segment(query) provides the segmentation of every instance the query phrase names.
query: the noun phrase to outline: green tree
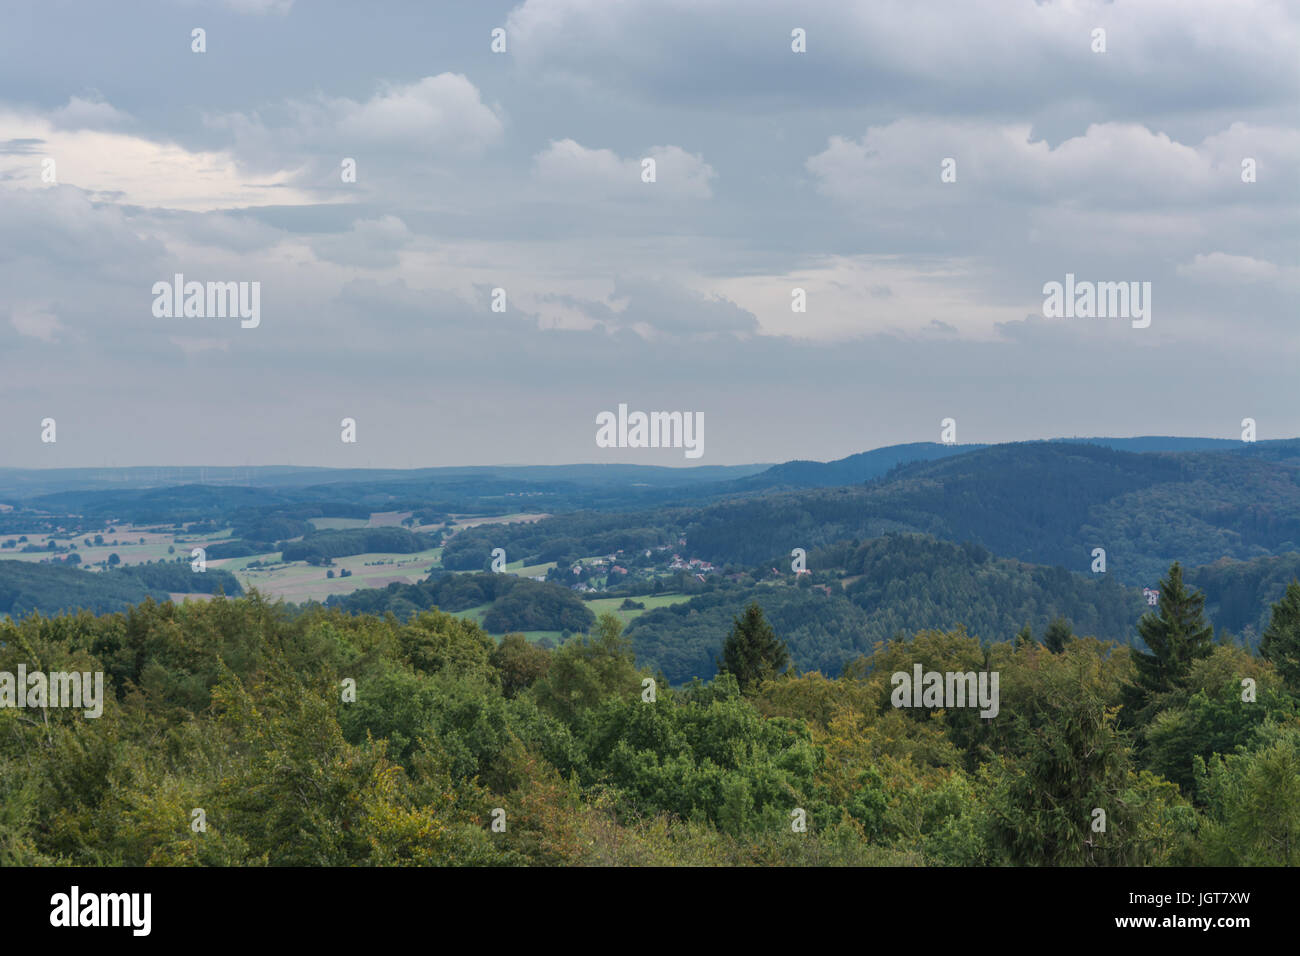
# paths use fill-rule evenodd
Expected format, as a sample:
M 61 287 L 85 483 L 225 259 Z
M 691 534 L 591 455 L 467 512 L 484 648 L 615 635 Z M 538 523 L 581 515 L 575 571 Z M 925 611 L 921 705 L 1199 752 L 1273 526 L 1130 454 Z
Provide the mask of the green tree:
M 499 671 L 502 694 L 512 698 L 547 675 L 552 657 L 547 650 L 529 642 L 521 633 L 511 633 L 506 635 L 490 656 L 490 663 Z
M 551 654 L 551 664 L 546 676 L 537 681 L 533 688 L 539 706 L 571 724 L 580 713 L 590 710 L 609 697 L 626 697 L 640 692 L 641 676 L 637 671 L 631 641 L 622 635 L 622 624 L 613 614 L 605 613 L 599 616 L 593 633 L 570 640 Z
M 1222 866 L 1300 866 L 1300 730 L 1294 726 L 1266 728 L 1260 735 L 1260 743 L 1255 751 L 1225 756 L 1214 754 L 1209 761 L 1194 757 L 1195 774 L 1201 796 L 1208 806 L 1208 821 L 1201 834 L 1203 858 L 1194 862 Z
M 1293 691 L 1300 691 L 1300 580 L 1293 579 L 1287 588 L 1282 600 L 1272 605 L 1272 612 L 1270 622 L 1263 635 L 1260 645 L 1260 655 L 1274 665 L 1287 687 Z
M 993 848 L 1006 862 L 1018 865 L 1148 865 L 1164 861 L 1176 844 L 1178 817 L 1187 818 L 1186 803 L 1172 784 L 1144 771 L 1135 773 L 1126 735 L 1116 726 L 1117 707 L 1111 705 L 1107 660 L 1078 643 L 1062 654 L 1044 655 L 1007 682 L 999 735 L 1008 745 L 978 770 L 989 816 L 989 835 Z
M 1179 687 L 1188 675 L 1195 660 L 1208 656 L 1213 651 L 1213 630 L 1204 617 L 1205 594 L 1189 590 L 1184 584 L 1181 566 L 1176 561 L 1171 567 L 1167 577 L 1160 582 L 1158 613 L 1146 613 L 1138 623 L 1138 633 L 1152 653 L 1134 652 L 1133 658 L 1136 669 L 1134 691 L 1130 693 L 1130 703 L 1137 704 L 1148 702 L 1152 696 L 1169 692 Z
M 734 674 L 743 693 L 748 693 L 764 680 L 777 676 L 790 664 L 787 646 L 778 638 L 757 602 L 749 602 L 742 616 L 734 618 L 732 629 L 723 646 L 719 672 Z
M 1064 650 L 1065 644 L 1073 635 L 1073 623 L 1063 616 L 1057 616 L 1049 625 L 1044 635 L 1043 644 L 1051 653 L 1060 653 Z

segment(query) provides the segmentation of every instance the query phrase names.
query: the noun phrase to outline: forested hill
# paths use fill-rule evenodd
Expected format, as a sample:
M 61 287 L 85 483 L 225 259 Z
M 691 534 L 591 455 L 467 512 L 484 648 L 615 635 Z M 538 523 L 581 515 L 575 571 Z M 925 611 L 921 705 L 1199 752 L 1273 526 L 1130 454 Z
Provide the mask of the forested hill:
M 711 495 L 726 492 L 736 493 L 766 489 L 836 487 L 857 484 L 882 477 L 900 465 L 938 460 L 991 447 L 986 444 L 945 444 L 930 442 L 917 442 L 882 447 L 826 462 L 795 460 L 776 465 L 751 476 L 716 485 L 709 489 Z M 1238 453 L 1250 447 L 1259 455 L 1268 456 L 1271 449 L 1287 443 L 1276 441 L 1257 442 L 1247 447 L 1237 440 L 1191 437 L 1161 436 L 1144 436 L 1128 438 L 1050 438 L 1051 443 L 1085 444 L 1138 453 L 1156 452 L 1227 451 Z
M 720 586 L 683 604 L 649 611 L 632 622 L 627 631 L 642 666 L 661 670 L 673 682 L 713 676 L 717 633 L 725 633 L 749 600 L 758 601 L 789 649 L 793 663 L 800 669 L 836 675 L 845 663 L 870 651 L 876 642 L 928 628 L 951 629 L 961 626 L 984 641 L 1011 640 L 1026 624 L 1038 638 L 1056 617 L 1068 617 L 1076 634 L 1130 643 L 1135 623 L 1146 608 L 1140 589 L 1126 587 L 1109 575 L 1086 575 L 996 558 L 978 545 L 960 545 L 912 535 L 891 535 L 861 543 L 846 543 L 808 553 L 809 576 L 750 581 L 736 586 Z
M 450 512 L 509 513 L 525 502 L 530 510 L 556 513 L 587 509 L 609 511 L 691 505 L 765 492 L 856 485 L 883 477 L 897 467 L 971 454 L 992 446 L 917 442 L 882 447 L 826 462 L 796 460 L 774 465 L 705 465 L 674 467 L 622 464 L 474 467 L 416 469 L 232 468 L 0 469 L 0 502 L 30 514 L 66 515 L 140 523 L 243 520 L 255 515 L 296 513 L 300 517 L 349 516 L 354 512 L 430 509 Z M 1242 457 L 1281 461 L 1294 458 L 1294 441 L 1265 441 L 1249 444 L 1221 439 L 1148 436 L 1132 438 L 1058 438 L 1049 444 L 1092 445 L 1133 452 L 1223 451 Z M 16 516 L 0 516 L 0 529 Z
M 571 513 L 532 523 L 469 530 L 455 536 L 443 558 L 445 567 L 467 570 L 485 567 L 493 547 L 504 547 L 511 556 L 534 563 L 655 546 L 686 536 L 685 552 L 714 563 L 747 566 L 785 559 L 796 546 L 807 550 L 854 538 L 865 539 L 895 531 L 921 533 L 956 542 L 975 541 L 999 556 L 1090 572 L 1095 548 L 1105 548 L 1108 572 L 1133 585 L 1152 584 L 1174 559 L 1193 567 L 1226 558 L 1243 561 L 1300 550 L 1300 440 L 1234 445 L 1228 450 L 1135 453 L 1114 450 L 1090 441 L 1020 443 L 987 447 L 932 461 L 915 461 L 895 467 L 887 476 L 854 486 L 754 492 L 711 502 L 618 513 Z
M 786 493 L 717 503 L 697 510 L 684 528 L 692 555 L 718 563 L 750 564 L 788 554 L 793 547 L 815 548 L 845 539 L 874 537 L 892 531 L 924 532 L 949 541 L 975 541 L 1000 556 L 1083 571 L 1090 571 L 1095 547 L 1106 549 L 1107 572 L 1130 584 L 1150 584 L 1176 559 L 1188 565 L 1207 564 L 1224 557 L 1242 560 L 1300 550 L 1300 440 L 1222 452 L 1129 453 L 1090 444 L 1034 443 L 999 445 L 935 461 L 908 464 L 865 486 Z
M 150 598 L 167 602 L 170 592 L 239 595 L 242 589 L 236 578 L 228 572 L 214 569 L 202 574 L 192 571 L 188 561 L 137 565 L 96 572 L 66 566 L 0 559 L 0 616 L 9 615 L 17 619 L 35 613 L 50 616 L 60 612 L 86 610 L 101 614 L 123 611 Z
M 755 475 L 729 482 L 729 490 L 740 492 L 783 487 L 808 488 L 852 485 L 883 476 L 899 465 L 913 462 L 934 460 L 985 448 L 983 444 L 955 445 L 919 442 L 882 447 L 828 462 L 796 460 L 773 466 Z
M 860 654 L 870 654 L 875 644 L 929 628 L 948 630 L 959 628 L 987 643 L 1011 640 L 1027 626 L 1034 639 L 1041 641 L 1058 618 L 1064 618 L 1072 634 L 1134 644 L 1138 619 L 1149 609 L 1139 588 L 1123 586 L 1114 576 L 1077 573 L 995 557 L 976 544 L 959 545 L 913 535 L 891 535 L 860 543 L 844 543 L 808 554 L 809 575 L 716 586 L 684 603 L 648 611 L 627 627 L 640 665 L 663 672 L 674 683 L 714 674 L 714 635 L 727 630 L 749 601 L 758 601 L 788 647 L 797 668 L 833 674 Z M 1282 599 L 1289 582 L 1300 577 L 1300 552 L 1248 562 L 1223 561 L 1187 571 L 1187 581 L 1206 595 L 1205 615 L 1219 638 L 1255 648 L 1266 626 L 1272 604 Z

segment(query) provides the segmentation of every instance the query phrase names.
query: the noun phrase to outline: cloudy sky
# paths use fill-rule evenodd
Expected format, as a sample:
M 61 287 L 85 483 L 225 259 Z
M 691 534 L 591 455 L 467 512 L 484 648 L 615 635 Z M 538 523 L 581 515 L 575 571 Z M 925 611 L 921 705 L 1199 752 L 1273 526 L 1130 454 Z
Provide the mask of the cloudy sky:
M 1238 437 L 1247 416 L 1265 439 L 1300 435 L 1300 125 L 1300 6 L 1263 0 L 1142 0 L 1136 3 L 870 0 L 547 0 L 361 4 L 320 0 L 101 3 L 13 0 L 0 17 L 0 467 L 237 464 L 405 466 L 626 461 L 677 465 L 834 458 L 890 443 L 939 440 L 941 418 L 956 418 L 959 442 L 1005 441 L 1058 436 L 1163 434 Z M 595 415 L 618 407 L 704 413 L 705 456 L 691 462 L 678 450 L 597 448 Z M 260 325 L 244 329 L 237 318 L 155 317 L 153 286 L 179 273 L 189 281 L 260 282 Z M 1044 287 L 1072 272 L 1078 281 L 1151 283 L 1150 327 L 1121 318 L 1044 318 Z M 342 418 L 357 420 L 357 443 L 340 441 Z M 57 442 L 41 442 L 45 418 L 57 422 Z

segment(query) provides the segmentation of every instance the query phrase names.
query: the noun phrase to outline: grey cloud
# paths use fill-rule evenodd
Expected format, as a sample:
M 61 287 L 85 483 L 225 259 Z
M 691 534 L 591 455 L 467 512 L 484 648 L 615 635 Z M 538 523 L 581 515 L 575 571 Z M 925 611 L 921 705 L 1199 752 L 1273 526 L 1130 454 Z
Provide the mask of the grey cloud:
M 44 144 L 45 140 L 38 138 L 15 138 L 0 143 L 0 155 L 38 155 L 41 151 L 39 147 Z
M 278 17 L 275 2 L 203 7 L 211 53 L 189 54 L 184 3 L 88 9 L 72 35 L 49 4 L 17 0 L 33 37 L 4 58 L 7 105 L 43 109 L 42 136 L 99 128 L 234 160 L 280 205 L 208 214 L 125 206 L 121 195 L 0 182 L 0 444 L 6 464 L 190 461 L 409 464 L 595 460 L 593 414 L 627 400 L 643 407 L 702 409 L 710 418 L 708 462 L 830 457 L 893 441 L 935 440 L 940 417 L 956 416 L 963 442 L 1097 433 L 1227 434 L 1248 413 L 1273 437 L 1300 432 L 1295 394 L 1296 192 L 1300 163 L 1293 62 L 1298 30 L 1292 7 L 1266 3 L 1036 4 L 738 0 L 549 0 L 413 7 L 409 17 L 320 0 Z M 218 321 L 153 318 L 149 285 L 180 270 L 190 278 L 261 281 L 264 320 L 255 331 Z M 1069 272 L 1083 279 L 1152 281 L 1154 322 L 1140 331 L 1121 321 L 1044 320 L 1041 287 Z M 20 115 L 0 149 L 33 183 L 31 158 L 44 152 Z M 351 412 L 363 420 L 360 450 L 339 459 L 337 418 Z M 658 144 L 676 144 L 653 186 L 639 182 L 639 163 Z M 29 423 L 54 409 L 60 416 L 59 448 L 39 447 Z M 788 287 L 807 281 L 812 305 L 807 319 L 790 315 Z M 508 26 L 510 54 L 488 52 L 487 24 Z M 835 301 L 838 341 L 822 341 L 815 323 Z M 1090 53 L 1088 31 L 1100 22 L 1108 29 L 1108 53 Z M 958 158 L 958 183 L 940 184 L 938 161 Z M 808 29 L 808 54 L 789 52 L 791 27 Z M 509 288 L 508 312 L 489 311 L 492 286 Z M 1242 156 L 1258 160 L 1258 182 L 1240 182 Z M 340 182 L 342 158 L 358 160 L 358 183 Z
M 1167 5 L 973 3 L 963 0 L 917 5 L 838 0 L 808 0 L 796 7 L 774 0 L 663 4 L 654 0 L 632 0 L 611 7 L 596 0 L 526 0 L 513 10 L 507 24 L 521 66 L 535 75 L 591 84 L 614 83 L 635 97 L 695 105 L 700 88 L 708 88 L 712 102 L 777 110 L 852 102 L 866 91 L 898 108 L 927 113 L 1005 114 L 1043 107 L 1053 101 L 1086 101 L 1095 119 L 1120 118 L 1145 110 L 1177 109 L 1190 102 L 1231 106 L 1284 105 L 1293 97 L 1292 68 L 1299 30 L 1294 8 L 1266 2 L 1226 5 L 1208 0 Z M 1107 53 L 1092 53 L 1090 32 L 1101 25 L 1108 31 Z M 807 31 L 807 53 L 792 53 L 790 35 L 795 26 Z

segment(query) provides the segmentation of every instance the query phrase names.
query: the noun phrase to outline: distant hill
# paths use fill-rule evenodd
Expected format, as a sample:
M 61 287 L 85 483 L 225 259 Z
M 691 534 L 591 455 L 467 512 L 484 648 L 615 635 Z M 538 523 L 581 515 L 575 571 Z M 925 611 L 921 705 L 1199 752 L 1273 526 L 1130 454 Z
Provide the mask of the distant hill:
M 1248 561 L 1221 559 L 1208 565 L 1191 569 L 1185 577 L 1190 585 L 1204 591 L 1207 597 L 1206 612 L 1216 626 L 1227 629 L 1255 647 L 1271 616 L 1271 605 L 1281 599 L 1289 582 L 1300 578 L 1300 552 L 1290 552 L 1281 555 L 1258 558 Z
M 27 501 L 65 492 L 155 492 L 161 489 L 194 486 L 212 489 L 251 488 L 288 492 L 294 498 L 293 490 L 312 489 L 306 497 L 330 497 L 321 490 L 330 486 L 389 486 L 404 495 L 415 489 L 457 488 L 478 480 L 492 484 L 545 485 L 568 484 L 596 487 L 624 484 L 668 488 L 740 478 L 768 469 L 769 463 L 727 466 L 709 465 L 674 467 L 627 464 L 583 464 L 544 466 L 461 466 L 414 469 L 342 469 L 284 466 L 242 467 L 153 467 L 27 469 L 0 468 L 0 500 Z
M 213 569 L 200 573 L 192 571 L 188 562 L 172 562 L 136 565 L 100 571 L 92 571 L 61 565 L 12 560 L 0 560 L 0 614 L 20 618 L 35 613 L 49 616 L 65 611 L 89 610 L 97 614 L 119 612 L 150 597 L 157 601 L 168 601 L 170 593 L 223 593 L 231 597 L 243 593 L 238 580 L 229 572 Z
M 737 492 L 785 487 L 835 487 L 856 484 L 884 476 L 897 466 L 914 462 L 931 461 L 992 447 L 987 444 L 946 444 L 927 442 L 918 442 L 883 447 L 827 462 L 795 460 L 773 466 L 754 475 L 732 481 L 726 488 Z M 1139 453 L 1171 451 L 1231 451 L 1259 456 L 1269 454 L 1263 449 L 1286 445 L 1285 441 L 1258 442 L 1250 445 L 1232 439 L 1162 436 L 1144 436 L 1128 438 L 1058 438 L 1047 440 L 1053 443 L 1086 444 Z
M 1153 583 L 1175 558 L 1187 565 L 1207 564 L 1224 557 L 1242 560 L 1300 550 L 1300 440 L 1258 446 L 1236 443 L 1231 450 L 1137 453 L 1113 450 L 1095 442 L 1036 442 L 992 446 L 934 460 L 899 465 L 886 476 L 858 486 L 809 489 L 713 503 L 696 510 L 685 526 L 691 555 L 715 562 L 749 564 L 788 554 L 792 547 L 814 548 L 852 537 L 873 537 L 893 531 L 920 532 L 951 541 L 975 541 L 1002 557 L 1089 571 L 1094 547 L 1106 549 L 1108 571 L 1127 583 Z
M 915 461 L 927 461 L 984 448 L 983 444 L 955 445 L 920 442 L 883 447 L 828 462 L 796 460 L 773 466 L 758 474 L 733 481 L 731 485 L 737 492 L 780 487 L 831 487 L 855 484 L 884 475 L 898 465 Z
M 218 521 L 282 511 L 305 517 L 304 508 L 317 505 L 325 515 L 350 515 L 359 509 L 381 511 L 431 507 L 447 511 L 503 514 L 513 510 L 561 512 L 588 509 L 606 511 L 703 503 L 733 496 L 780 490 L 850 486 L 884 477 L 897 467 L 961 456 L 993 446 L 919 442 L 882 447 L 828 462 L 795 460 L 779 464 L 669 467 L 627 464 L 585 464 L 546 466 L 477 466 L 412 469 L 339 469 L 281 466 L 88 469 L 0 469 L 0 501 L 31 512 L 146 523 L 205 520 Z M 1285 441 L 1242 442 L 1215 438 L 1147 436 L 1131 438 L 1056 438 L 1044 443 L 1091 445 L 1139 453 L 1169 451 L 1222 451 L 1263 460 L 1280 460 L 1290 455 Z M 16 523 L 0 514 L 0 531 Z
M 168 601 L 168 591 L 151 588 L 138 578 L 102 572 L 98 573 L 64 566 L 38 564 L 24 561 L 0 560 L 0 614 L 20 618 L 36 612 L 49 616 L 64 611 L 75 612 L 84 609 L 100 614 L 121 611 L 150 597 L 160 601 Z
M 135 523 L 171 523 L 179 521 L 227 521 L 280 511 L 306 517 L 306 506 L 319 506 L 321 514 L 347 516 L 359 509 L 382 511 L 421 509 L 500 514 L 525 510 L 563 511 L 585 508 L 616 509 L 654 504 L 676 498 L 706 499 L 722 492 L 731 481 L 768 469 L 769 465 L 675 467 L 590 463 L 585 465 L 423 469 L 408 471 L 390 470 L 264 469 L 269 474 L 258 476 L 259 469 L 229 469 L 221 482 L 193 483 L 189 468 L 175 471 L 191 479 L 188 483 L 147 484 L 147 475 L 157 469 L 125 469 L 120 481 L 110 483 L 61 475 L 61 471 L 0 470 L 0 500 L 32 513 L 111 519 Z M 20 511 L 0 513 L 0 532 L 7 523 L 22 528 Z

